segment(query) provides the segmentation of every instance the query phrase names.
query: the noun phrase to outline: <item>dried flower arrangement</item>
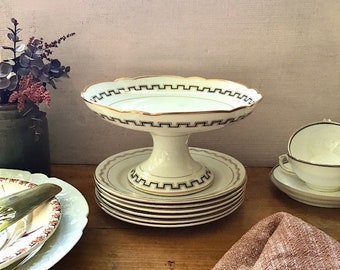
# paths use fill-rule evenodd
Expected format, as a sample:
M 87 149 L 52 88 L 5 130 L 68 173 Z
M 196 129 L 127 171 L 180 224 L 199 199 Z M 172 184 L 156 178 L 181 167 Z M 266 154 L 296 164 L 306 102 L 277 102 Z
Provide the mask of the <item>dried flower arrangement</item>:
M 19 23 L 15 18 L 10 19 L 14 27 L 8 28 L 10 32 L 7 35 L 8 39 L 12 42 L 12 46 L 2 46 L 3 49 L 11 51 L 14 57 L 0 62 L 0 104 L 17 103 L 18 112 L 22 112 L 26 104 L 33 104 L 38 106 L 43 102 L 50 106 L 51 99 L 50 94 L 47 88 L 48 84 L 56 88 L 55 79 L 68 75 L 70 68 L 69 66 L 63 66 L 59 60 L 51 58 L 54 48 L 58 48 L 59 44 L 76 33 L 71 33 L 63 36 L 49 43 L 45 42 L 43 38 L 38 39 L 31 37 L 26 45 L 20 43 L 21 41 L 18 35 L 22 29 L 18 27 Z

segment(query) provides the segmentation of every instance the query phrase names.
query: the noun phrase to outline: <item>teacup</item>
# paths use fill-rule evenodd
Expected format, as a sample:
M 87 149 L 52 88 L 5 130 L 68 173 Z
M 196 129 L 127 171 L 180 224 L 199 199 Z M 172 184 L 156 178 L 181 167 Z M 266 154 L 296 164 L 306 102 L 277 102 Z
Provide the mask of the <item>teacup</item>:
M 298 160 L 288 154 L 284 154 L 279 157 L 279 164 L 282 169 L 287 172 L 296 174 L 301 180 L 303 180 L 308 187 L 314 190 L 326 192 L 334 192 L 340 190 L 340 165 L 336 166 L 328 166 L 316 164 L 311 163 Z
M 290 173 L 294 173 L 305 182 L 307 186 L 315 190 L 329 192 L 340 190 L 340 123 L 329 121 L 326 121 L 313 123 L 303 127 L 294 133 L 290 138 L 288 144 L 288 154 L 281 155 L 279 158 L 280 167 L 284 170 Z

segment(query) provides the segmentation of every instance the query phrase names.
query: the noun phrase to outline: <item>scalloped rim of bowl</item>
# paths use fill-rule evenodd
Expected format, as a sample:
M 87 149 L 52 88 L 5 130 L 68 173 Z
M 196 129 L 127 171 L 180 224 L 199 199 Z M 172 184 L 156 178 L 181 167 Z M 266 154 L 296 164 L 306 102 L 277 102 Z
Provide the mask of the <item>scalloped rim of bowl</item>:
M 81 96 L 85 103 L 87 103 L 107 109 L 120 113 L 132 113 L 145 115 L 152 116 L 168 115 L 189 114 L 201 114 L 228 113 L 240 110 L 242 109 L 254 107 L 256 105 L 263 99 L 263 95 L 257 90 L 252 88 L 248 88 L 246 85 L 236 82 L 228 80 L 222 79 L 208 79 L 203 77 L 197 76 L 189 76 L 187 77 L 175 75 L 144 75 L 146 76 L 128 77 L 124 77 L 118 78 L 112 81 L 103 81 L 98 83 L 94 83 L 87 86 L 84 89 L 81 93 Z M 136 110 L 122 110 L 108 106 L 97 103 L 90 100 L 85 97 L 85 92 L 91 87 L 103 83 L 110 83 L 122 81 L 127 80 L 135 80 L 144 79 L 147 78 L 170 78 L 187 79 L 191 80 L 196 79 L 207 81 L 212 81 L 229 82 L 244 88 L 255 93 L 259 98 L 251 104 L 247 106 L 240 106 L 234 109 L 228 110 L 222 110 L 200 111 L 173 112 L 163 112 L 151 113 L 146 111 Z
M 294 137 L 302 130 L 311 126 L 323 124 L 329 124 L 339 126 L 340 129 L 340 123 L 329 120 L 323 120 L 325 121 L 320 121 L 311 123 L 304 126 L 295 131 L 288 141 L 288 151 L 287 155 L 291 158 L 296 161 L 301 162 L 305 164 L 313 165 L 323 167 L 327 167 L 340 168 L 340 164 L 323 164 L 311 162 L 300 159 L 297 158 L 293 156 L 290 150 L 290 145 Z

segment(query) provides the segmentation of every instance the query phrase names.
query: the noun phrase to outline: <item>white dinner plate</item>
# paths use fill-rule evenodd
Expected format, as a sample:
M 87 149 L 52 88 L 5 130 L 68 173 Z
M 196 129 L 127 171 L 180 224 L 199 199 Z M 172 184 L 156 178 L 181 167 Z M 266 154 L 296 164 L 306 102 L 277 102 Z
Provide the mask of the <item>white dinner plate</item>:
M 0 176 L 18 179 L 22 179 L 36 184 L 49 183 L 53 183 L 58 185 L 63 189 L 56 197 L 60 203 L 62 208 L 62 215 L 60 223 L 57 230 L 55 232 L 46 242 L 38 253 L 21 267 L 17 268 L 19 270 L 48 270 L 66 255 L 71 250 L 81 237 L 88 220 L 87 218 L 89 211 L 88 205 L 86 200 L 80 192 L 75 187 L 60 179 L 52 177 L 50 178 L 42 174 L 31 174 L 25 171 L 15 170 L 0 169 Z
M 133 224 L 151 227 L 166 228 L 174 228 L 194 226 L 200 225 L 215 221 L 224 217 L 232 213 L 240 207 L 244 199 L 242 196 L 235 204 L 228 207 L 226 209 L 222 209 L 218 212 L 214 214 L 201 217 L 197 218 L 193 218 L 173 220 L 156 219 L 141 217 L 130 214 L 108 207 L 104 204 L 97 200 L 98 205 L 100 206 L 103 211 L 112 216 L 120 220 Z
M 135 189 L 127 180 L 128 171 L 135 166 L 148 158 L 151 152 L 151 148 L 140 148 L 119 153 L 108 158 L 98 165 L 95 172 L 95 183 L 107 192 L 117 197 L 131 201 L 155 204 L 175 204 L 175 205 L 187 203 L 201 203 L 205 201 L 215 199 L 231 193 L 238 189 L 246 183 L 246 172 L 244 167 L 239 161 L 232 157 L 222 153 L 210 150 L 198 148 L 190 148 L 190 153 L 194 159 L 208 167 L 214 174 L 214 179 L 212 184 L 207 188 L 199 192 L 187 195 L 165 197 L 147 193 Z
M 140 211 L 146 211 L 150 213 L 165 214 L 176 214 L 183 213 L 185 214 L 211 210 L 223 205 L 225 205 L 236 197 L 245 192 L 245 186 L 244 186 L 230 194 L 218 198 L 213 200 L 205 201 L 201 203 L 171 205 L 167 204 L 164 205 L 160 204 L 145 204 L 127 200 L 122 199 L 106 192 L 98 186 L 96 186 L 95 189 L 98 194 L 96 195 L 112 203 L 135 210 Z
M 182 219 L 182 220 L 186 219 L 190 219 L 199 218 L 204 216 L 213 215 L 231 206 L 232 206 L 242 198 L 244 197 L 243 192 L 228 200 L 220 204 L 216 204 L 213 208 L 207 209 L 202 209 L 198 208 L 194 209 L 196 211 L 183 212 L 179 212 L 173 211 L 169 213 L 159 213 L 155 211 L 150 212 L 148 208 L 132 208 L 127 205 L 122 204 L 118 204 L 112 201 L 110 201 L 101 196 L 97 190 L 96 192 L 96 198 L 99 202 L 107 207 L 113 209 L 139 217 L 143 217 L 151 219 L 177 220 Z

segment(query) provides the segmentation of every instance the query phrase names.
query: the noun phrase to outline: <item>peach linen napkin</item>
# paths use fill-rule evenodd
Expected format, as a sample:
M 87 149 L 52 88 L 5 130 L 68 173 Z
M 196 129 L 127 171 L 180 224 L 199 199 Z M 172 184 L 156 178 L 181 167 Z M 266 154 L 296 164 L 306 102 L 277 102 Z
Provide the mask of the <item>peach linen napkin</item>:
M 340 243 L 319 229 L 288 213 L 282 212 L 278 212 L 262 220 L 255 225 L 236 242 L 226 253 L 215 266 L 212 270 L 245 270 L 284 269 L 321 270 L 325 269 L 330 270 L 340 270 Z

